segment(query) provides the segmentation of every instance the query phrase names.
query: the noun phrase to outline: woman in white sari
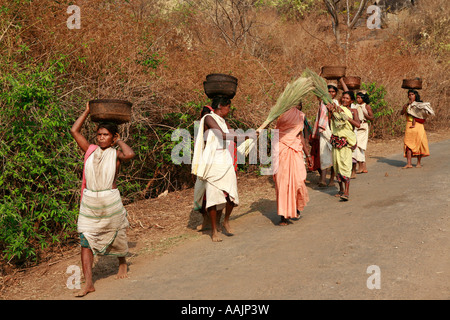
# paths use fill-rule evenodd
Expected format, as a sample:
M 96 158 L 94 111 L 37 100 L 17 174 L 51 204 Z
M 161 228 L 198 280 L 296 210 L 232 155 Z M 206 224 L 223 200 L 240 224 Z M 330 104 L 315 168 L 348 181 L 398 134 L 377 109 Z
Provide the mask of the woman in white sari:
M 97 145 L 89 143 L 87 139 L 81 134 L 81 129 L 90 112 L 89 103 L 87 103 L 86 109 L 73 125 L 70 132 L 85 155 L 80 210 L 78 221 L 78 230 L 81 242 L 81 258 L 83 271 L 85 278 L 85 286 L 76 296 L 81 297 L 95 290 L 92 278 L 93 255 L 114 255 L 118 257 L 119 263 L 119 271 L 116 278 L 127 278 L 127 265 L 125 257 L 128 252 L 128 247 L 126 235 L 126 230 L 128 226 L 127 213 L 122 203 L 121 197 L 116 185 L 116 177 L 121 163 L 132 159 L 135 155 L 133 151 L 119 136 L 117 125 L 113 123 L 99 123 L 97 130 Z M 116 145 L 121 149 L 111 148 Z
M 238 135 L 234 131 L 224 119 L 228 114 L 230 110 L 231 100 L 225 97 L 218 96 L 213 99 L 211 106 L 213 110 L 202 117 L 195 143 L 191 172 L 198 177 L 197 178 L 194 189 L 194 210 L 201 211 L 204 198 L 206 196 L 206 203 L 205 208 L 210 219 L 211 223 L 212 233 L 211 237 L 214 242 L 219 242 L 223 240 L 218 236 L 217 223 L 219 218 L 218 213 L 225 209 L 225 214 L 223 223 L 223 227 L 227 235 L 233 235 L 229 225 L 229 218 L 234 207 L 239 204 L 236 175 L 232 157 L 229 150 L 230 146 L 230 142 L 237 142 L 238 138 L 253 138 L 248 135 Z
M 355 170 L 357 174 L 363 173 L 367 173 L 365 154 L 367 147 L 369 135 L 369 126 L 368 121 L 372 121 L 374 118 L 373 112 L 369 104 L 370 102 L 368 94 L 365 92 L 361 91 L 356 94 L 356 108 L 360 122 L 360 127 L 356 129 L 357 145 L 353 153 L 353 158 L 355 158 L 359 167 Z

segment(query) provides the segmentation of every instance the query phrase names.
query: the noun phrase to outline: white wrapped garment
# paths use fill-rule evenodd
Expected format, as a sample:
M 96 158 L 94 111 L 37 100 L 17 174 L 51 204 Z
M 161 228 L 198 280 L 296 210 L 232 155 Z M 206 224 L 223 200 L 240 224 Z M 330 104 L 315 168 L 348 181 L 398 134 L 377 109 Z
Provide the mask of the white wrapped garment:
M 90 155 L 85 164 L 85 171 L 86 187 L 83 191 L 83 193 L 78 220 L 78 232 L 83 234 L 94 254 L 124 256 L 128 253 L 128 245 L 125 231 L 129 224 L 127 218 L 127 212 L 123 205 L 119 190 L 112 188 L 116 171 L 117 157 L 117 153 L 116 149 L 110 148 L 103 150 L 98 146 L 97 149 Z
M 208 132 L 205 143 L 203 130 L 204 126 L 205 117 L 212 116 L 224 133 L 230 133 L 224 119 L 212 112 L 201 119 L 195 145 L 191 171 L 197 178 L 194 189 L 194 210 L 199 210 L 202 206 L 203 198 L 206 194 L 206 208 L 217 206 L 217 211 L 226 206 L 226 196 L 228 195 L 230 199 L 235 205 L 239 204 L 236 175 L 231 155 L 227 147 L 223 145 L 223 141 L 216 136 L 212 131 Z
M 430 103 L 428 102 L 417 102 L 415 101 L 408 105 L 407 109 L 407 113 L 412 116 L 416 118 L 422 119 L 426 119 L 430 116 L 434 116 L 435 115 L 434 111 L 431 107 Z

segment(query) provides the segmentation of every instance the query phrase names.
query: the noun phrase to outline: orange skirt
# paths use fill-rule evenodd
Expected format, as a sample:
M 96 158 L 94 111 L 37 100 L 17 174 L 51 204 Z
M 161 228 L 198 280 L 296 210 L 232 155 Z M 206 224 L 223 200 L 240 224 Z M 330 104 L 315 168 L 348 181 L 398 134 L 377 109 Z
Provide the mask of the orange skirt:
M 309 196 L 305 181 L 307 173 L 306 172 L 306 167 L 303 158 L 303 152 L 287 147 L 280 147 L 284 150 L 280 151 L 278 162 L 278 169 L 276 173 L 273 177 L 275 185 L 277 202 L 277 214 L 283 216 L 287 219 L 297 217 L 297 210 L 302 211 L 309 201 Z
M 406 157 L 407 148 L 411 149 L 413 158 L 419 156 L 425 157 L 430 155 L 427 137 L 424 125 L 416 121 L 414 128 L 410 128 L 412 124 L 412 121 L 407 121 L 406 126 L 404 141 L 404 157 Z

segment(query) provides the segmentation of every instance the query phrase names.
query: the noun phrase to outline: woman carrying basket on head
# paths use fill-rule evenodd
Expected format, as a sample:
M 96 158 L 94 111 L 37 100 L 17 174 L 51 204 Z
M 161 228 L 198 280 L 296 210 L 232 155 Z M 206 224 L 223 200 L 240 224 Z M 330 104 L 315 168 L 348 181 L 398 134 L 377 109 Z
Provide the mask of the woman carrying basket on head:
M 409 102 L 403 106 L 401 113 L 402 115 L 406 115 L 406 126 L 404 140 L 404 155 L 407 159 L 407 164 L 402 168 L 412 168 L 412 157 L 417 157 L 417 162 L 416 169 L 421 167 L 421 158 L 431 155 L 430 154 L 426 132 L 424 126 L 425 120 L 423 115 L 421 119 L 417 113 L 415 118 L 412 114 L 415 109 L 411 107 L 419 105 L 421 109 L 429 112 L 421 112 L 425 114 L 435 114 L 430 107 L 421 101 L 418 91 L 410 89 L 408 92 L 408 98 Z
M 193 158 L 191 171 L 197 178 L 194 189 L 194 210 L 200 211 L 206 209 L 210 219 L 212 231 L 211 235 L 212 241 L 217 242 L 223 241 L 218 234 L 217 223 L 218 216 L 225 208 L 225 215 L 223 223 L 223 228 L 227 235 L 233 235 L 229 225 L 229 218 L 234 207 L 239 204 L 236 174 L 232 156 L 228 149 L 230 140 L 236 142 L 240 139 L 251 138 L 251 136 L 243 134 L 236 134 L 226 121 L 225 118 L 230 111 L 231 100 L 225 97 L 217 96 L 213 100 L 211 106 L 213 111 L 204 115 L 201 120 L 199 130 L 195 141 Z M 206 204 L 203 206 L 203 200 L 206 196 Z M 256 138 L 256 133 L 252 138 Z
M 337 195 L 344 201 L 349 201 L 349 193 L 350 179 L 352 171 L 352 154 L 356 144 L 356 135 L 353 128 L 360 128 L 360 121 L 357 113 L 355 109 L 351 109 L 351 105 L 355 98 L 353 92 L 347 90 L 347 87 L 342 78 L 340 79 L 345 91 L 342 95 L 340 105 L 328 104 L 327 107 L 330 113 L 332 137 L 330 141 L 333 147 L 333 169 L 334 167 L 336 177 L 339 183 L 340 189 Z
M 86 283 L 84 288 L 76 296 L 81 297 L 95 290 L 92 278 L 93 255 L 114 255 L 118 257 L 119 267 L 117 278 L 127 278 L 127 265 L 125 257 L 128 252 L 128 246 L 126 234 L 126 228 L 128 227 L 127 212 L 123 205 L 120 194 L 116 184 L 116 179 L 119 168 L 122 163 L 131 159 L 136 155 L 133 151 L 119 136 L 117 123 L 100 123 L 97 128 L 97 144 L 91 144 L 81 133 L 81 129 L 90 112 L 89 102 L 86 109 L 73 125 L 70 132 L 80 148 L 85 154 L 80 209 L 77 228 L 80 235 L 82 267 Z M 120 149 L 112 148 L 117 145 Z

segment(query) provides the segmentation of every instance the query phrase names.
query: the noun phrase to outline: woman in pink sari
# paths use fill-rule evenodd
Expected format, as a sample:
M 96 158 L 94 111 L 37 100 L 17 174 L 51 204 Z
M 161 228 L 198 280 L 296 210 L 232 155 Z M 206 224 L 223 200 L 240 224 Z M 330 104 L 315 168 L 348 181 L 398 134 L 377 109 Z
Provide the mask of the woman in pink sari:
M 277 200 L 277 213 L 281 216 L 280 225 L 287 225 L 290 218 L 297 218 L 306 205 L 309 200 L 308 192 L 305 183 L 307 173 L 304 160 L 304 153 L 309 166 L 311 166 L 311 157 L 307 149 L 302 132 L 304 125 L 305 114 L 299 110 L 300 106 L 292 108 L 280 116 L 275 127 L 279 130 L 279 139 L 275 146 L 274 159 L 274 178 Z

